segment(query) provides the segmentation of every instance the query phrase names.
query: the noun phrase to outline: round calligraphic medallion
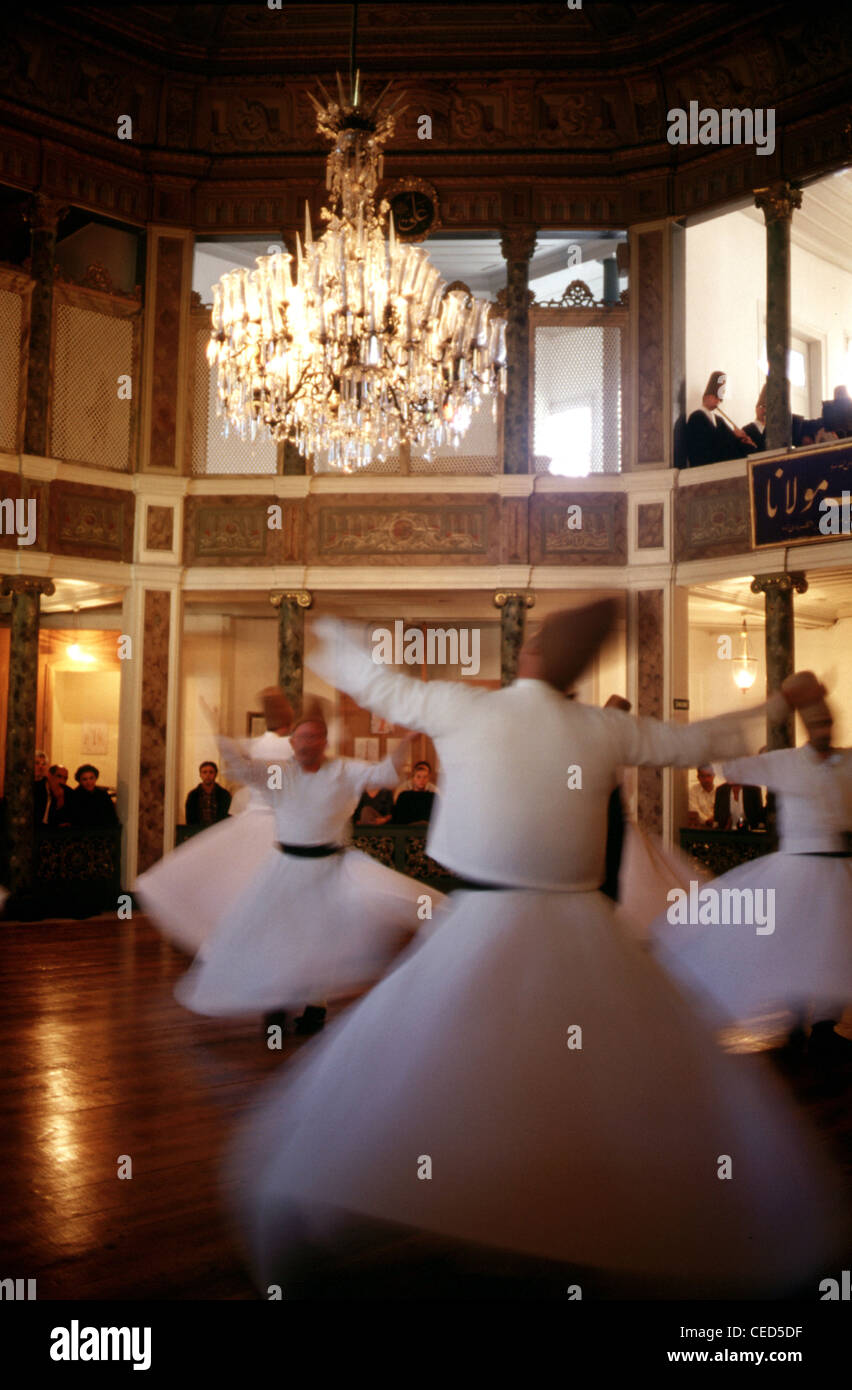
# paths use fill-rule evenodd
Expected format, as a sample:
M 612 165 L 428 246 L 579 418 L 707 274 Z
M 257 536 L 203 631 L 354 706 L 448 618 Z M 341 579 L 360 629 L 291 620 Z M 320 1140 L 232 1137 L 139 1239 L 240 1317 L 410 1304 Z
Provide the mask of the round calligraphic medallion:
M 384 200 L 393 215 L 395 231 L 399 239 L 407 242 L 424 240 L 440 223 L 439 202 L 437 192 L 431 184 L 418 178 L 410 177 L 393 183 L 385 195 Z

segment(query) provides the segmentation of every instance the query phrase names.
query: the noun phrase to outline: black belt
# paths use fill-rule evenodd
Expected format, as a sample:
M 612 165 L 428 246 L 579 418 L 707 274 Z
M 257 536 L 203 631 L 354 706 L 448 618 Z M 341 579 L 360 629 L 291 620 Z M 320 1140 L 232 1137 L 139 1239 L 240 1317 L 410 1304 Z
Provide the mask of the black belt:
M 277 847 L 284 854 L 296 857 L 315 858 L 328 857 L 343 852 L 343 846 L 334 844 L 308 845 L 292 845 L 278 842 Z
M 512 891 L 507 885 L 499 885 L 479 882 L 464 878 L 456 877 L 450 885 L 450 891 Z
M 842 851 L 819 851 L 799 852 L 802 857 L 826 857 L 846 859 L 847 858 L 852 858 L 852 850 L 844 850 Z

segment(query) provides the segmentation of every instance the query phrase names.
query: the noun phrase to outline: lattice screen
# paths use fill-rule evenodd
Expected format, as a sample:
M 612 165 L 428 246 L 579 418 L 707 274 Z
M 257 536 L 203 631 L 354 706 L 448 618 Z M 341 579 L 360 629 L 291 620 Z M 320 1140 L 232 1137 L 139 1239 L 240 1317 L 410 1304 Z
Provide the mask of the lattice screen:
M 54 384 L 51 444 L 51 454 L 60 459 L 91 464 L 117 471 L 129 471 L 131 467 L 131 400 L 119 399 L 119 375 L 133 375 L 133 324 L 131 318 L 111 316 L 68 304 L 58 303 L 55 317 Z
M 209 328 L 196 333 L 196 348 L 192 468 L 193 474 L 219 475 L 226 474 L 248 475 L 275 474 L 277 470 L 277 445 L 265 434 L 254 441 L 243 441 L 230 425 L 228 436 L 224 433 L 225 417 L 217 415 L 216 373 L 211 370 L 204 354 L 209 336 Z M 203 393 L 206 389 L 206 430 L 197 423 L 203 416 Z
M 23 310 L 22 298 L 20 294 L 5 289 L 0 291 L 0 450 L 16 453 L 18 445 L 18 418 L 20 383 L 20 338 Z
M 431 462 L 424 459 L 423 451 L 412 448 L 410 470 L 411 474 L 453 474 L 457 475 L 496 474 L 499 470 L 498 424 L 494 417 L 493 400 L 489 397 L 484 400 L 473 416 L 469 427 L 456 449 L 453 445 L 442 446 L 434 452 Z
M 619 327 L 552 325 L 536 325 L 534 339 L 534 439 L 535 471 L 570 476 L 621 472 L 621 335 Z

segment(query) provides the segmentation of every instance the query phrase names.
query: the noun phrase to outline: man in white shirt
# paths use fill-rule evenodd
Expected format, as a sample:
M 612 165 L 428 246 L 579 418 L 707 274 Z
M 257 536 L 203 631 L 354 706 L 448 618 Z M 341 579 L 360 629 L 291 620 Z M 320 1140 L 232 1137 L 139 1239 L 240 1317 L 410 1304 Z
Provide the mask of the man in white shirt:
M 715 777 L 714 768 L 710 765 L 704 765 L 697 768 L 697 781 L 690 785 L 688 805 L 688 825 L 692 828 L 713 828 L 715 824 L 715 793 L 714 789 Z

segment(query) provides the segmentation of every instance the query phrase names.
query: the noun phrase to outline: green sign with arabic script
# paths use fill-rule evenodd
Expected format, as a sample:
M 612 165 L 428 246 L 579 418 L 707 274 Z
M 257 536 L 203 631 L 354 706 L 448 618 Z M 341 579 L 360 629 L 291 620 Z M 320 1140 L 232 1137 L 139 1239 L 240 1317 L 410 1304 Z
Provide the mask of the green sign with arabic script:
M 840 536 L 849 539 L 852 534 L 852 439 L 843 439 L 834 444 L 809 450 L 802 449 L 790 454 L 749 460 L 750 497 L 753 549 L 818 542 Z

